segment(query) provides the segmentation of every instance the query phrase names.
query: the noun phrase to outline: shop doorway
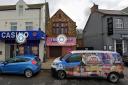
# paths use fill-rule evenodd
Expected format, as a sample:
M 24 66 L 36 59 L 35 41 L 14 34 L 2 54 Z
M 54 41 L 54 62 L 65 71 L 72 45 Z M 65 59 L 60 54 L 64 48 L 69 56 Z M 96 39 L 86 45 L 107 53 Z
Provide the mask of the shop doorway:
M 122 41 L 122 40 L 116 40 L 116 50 L 119 54 L 120 53 L 121 56 L 123 52 Z
M 50 58 L 54 58 L 59 57 L 62 55 L 62 47 L 60 46 L 54 46 L 50 47 Z

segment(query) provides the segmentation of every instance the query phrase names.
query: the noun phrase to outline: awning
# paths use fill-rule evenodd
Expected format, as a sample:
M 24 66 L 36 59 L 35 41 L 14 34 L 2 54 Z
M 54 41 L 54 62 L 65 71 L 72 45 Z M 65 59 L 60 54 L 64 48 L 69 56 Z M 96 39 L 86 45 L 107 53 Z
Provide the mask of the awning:
M 28 41 L 29 40 L 41 40 L 46 38 L 46 34 L 42 31 L 38 30 L 40 31 L 0 31 L 0 40 L 15 40 L 18 34 L 21 33 L 25 35 Z

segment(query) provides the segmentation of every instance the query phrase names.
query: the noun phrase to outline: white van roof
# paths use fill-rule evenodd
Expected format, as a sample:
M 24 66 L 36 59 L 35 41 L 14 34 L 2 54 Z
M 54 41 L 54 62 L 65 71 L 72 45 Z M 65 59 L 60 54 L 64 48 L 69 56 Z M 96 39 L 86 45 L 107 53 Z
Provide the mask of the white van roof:
M 71 53 L 116 53 L 118 52 L 110 51 L 106 51 L 94 50 L 73 50 L 75 51 L 71 51 Z

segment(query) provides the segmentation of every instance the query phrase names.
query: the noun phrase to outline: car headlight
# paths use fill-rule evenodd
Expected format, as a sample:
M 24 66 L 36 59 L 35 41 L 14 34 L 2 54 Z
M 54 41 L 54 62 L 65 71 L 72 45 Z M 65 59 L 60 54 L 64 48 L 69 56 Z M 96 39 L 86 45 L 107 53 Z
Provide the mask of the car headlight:
M 52 65 L 57 67 L 59 69 L 63 69 L 63 65 L 59 63 L 53 63 Z

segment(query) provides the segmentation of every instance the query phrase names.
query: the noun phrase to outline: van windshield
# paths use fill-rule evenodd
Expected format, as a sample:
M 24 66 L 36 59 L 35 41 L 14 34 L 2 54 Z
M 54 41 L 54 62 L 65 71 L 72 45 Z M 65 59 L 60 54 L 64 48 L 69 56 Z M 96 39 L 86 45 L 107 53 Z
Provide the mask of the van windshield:
M 64 55 L 66 56 L 62 56 L 61 55 L 60 60 L 65 60 L 72 54 L 70 53 L 68 54 Z

